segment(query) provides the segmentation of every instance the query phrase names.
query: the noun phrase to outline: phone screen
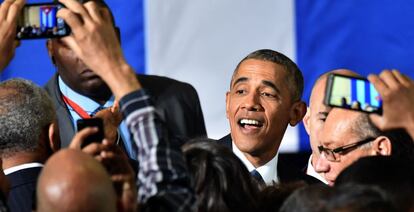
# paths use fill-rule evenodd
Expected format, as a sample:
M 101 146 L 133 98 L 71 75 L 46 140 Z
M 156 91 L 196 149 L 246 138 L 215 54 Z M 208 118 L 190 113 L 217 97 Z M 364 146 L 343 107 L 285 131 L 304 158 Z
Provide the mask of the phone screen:
M 325 99 L 325 104 L 331 106 L 344 108 L 367 112 L 382 113 L 382 101 L 379 94 L 371 83 L 366 79 L 362 78 L 352 77 L 335 74 L 331 74 L 328 78 L 327 87 L 327 95 Z
M 60 4 L 47 3 L 49 4 L 28 4 L 24 7 L 20 17 L 19 16 L 18 22 L 16 38 L 19 39 L 27 39 L 48 38 L 61 37 L 66 36 L 70 34 L 70 29 L 68 25 L 61 19 L 56 17 L 57 11 L 64 6 Z
M 102 142 L 102 141 L 104 138 L 103 124 L 103 120 L 100 118 L 92 118 L 88 119 L 81 119 L 77 120 L 77 130 L 78 132 L 83 129 L 87 127 L 96 127 L 98 128 L 98 132 L 92 135 L 87 137 L 82 144 L 81 147 L 82 148 L 94 142 Z

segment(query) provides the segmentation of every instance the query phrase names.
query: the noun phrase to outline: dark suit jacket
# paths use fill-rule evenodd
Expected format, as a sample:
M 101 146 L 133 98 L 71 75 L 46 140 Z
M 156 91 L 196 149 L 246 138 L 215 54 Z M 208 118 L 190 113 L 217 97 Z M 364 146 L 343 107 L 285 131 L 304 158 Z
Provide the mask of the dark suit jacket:
M 320 183 L 322 183 L 320 181 L 313 177 L 305 174 L 305 173 L 295 167 L 296 165 L 289 160 L 289 157 L 287 157 L 283 154 L 279 154 L 278 159 L 277 168 L 277 172 L 280 182 L 283 183 L 291 182 L 296 181 L 303 181 L 309 184 Z M 232 141 L 231 134 L 228 134 L 228 135 L 218 140 L 218 143 L 223 145 L 231 149 L 232 151 Z
M 182 82 L 165 77 L 150 75 L 138 75 L 138 78 L 143 87 L 151 97 L 158 113 L 161 119 L 165 121 L 169 131 L 174 136 L 184 138 L 206 137 L 206 131 L 202 112 L 197 92 L 190 84 Z M 71 116 L 65 104 L 62 99 L 61 93 L 58 86 L 58 76 L 56 73 L 46 85 L 45 88 L 49 94 L 56 108 L 62 147 L 67 147 L 75 133 L 75 129 L 71 120 Z
M 15 212 L 28 212 L 32 211 L 32 206 L 35 200 L 36 183 L 42 167 L 34 167 L 20 170 L 12 173 L 6 176 L 10 182 L 10 191 L 8 197 L 8 204 L 10 211 Z

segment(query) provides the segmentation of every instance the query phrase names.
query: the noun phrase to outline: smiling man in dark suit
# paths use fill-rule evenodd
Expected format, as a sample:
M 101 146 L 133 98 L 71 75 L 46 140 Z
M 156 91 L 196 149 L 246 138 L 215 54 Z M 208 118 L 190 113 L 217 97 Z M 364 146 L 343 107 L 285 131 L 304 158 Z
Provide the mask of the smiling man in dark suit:
M 268 184 L 275 182 L 282 182 L 299 179 L 303 174 L 292 169 L 289 164 L 289 161 L 278 161 L 278 150 L 288 124 L 294 126 L 300 122 L 304 116 L 306 111 L 306 105 L 301 99 L 303 88 L 303 78 L 301 73 L 296 64 L 283 54 L 272 50 L 264 49 L 251 53 L 240 62 L 233 73 L 230 88 L 226 95 L 226 114 L 230 124 L 231 134 L 221 139 L 219 142 L 231 148 L 236 155 L 242 160 L 254 177 Z

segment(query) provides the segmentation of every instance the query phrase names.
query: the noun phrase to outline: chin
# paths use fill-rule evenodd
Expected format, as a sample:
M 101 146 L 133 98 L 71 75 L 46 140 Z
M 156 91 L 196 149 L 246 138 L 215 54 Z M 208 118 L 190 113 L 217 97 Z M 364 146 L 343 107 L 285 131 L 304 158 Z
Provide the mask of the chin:
M 238 138 L 234 140 L 234 143 L 240 151 L 245 152 L 243 153 L 253 154 L 256 152 L 257 152 L 259 142 L 257 139 L 253 138 L 247 138 L 245 137 L 241 138 L 241 136 L 238 136 Z

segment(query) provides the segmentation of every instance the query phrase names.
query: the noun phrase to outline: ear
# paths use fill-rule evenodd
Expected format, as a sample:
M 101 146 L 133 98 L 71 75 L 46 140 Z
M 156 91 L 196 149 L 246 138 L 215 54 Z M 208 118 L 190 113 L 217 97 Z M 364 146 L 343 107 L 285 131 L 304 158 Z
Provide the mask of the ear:
M 293 104 L 290 111 L 290 119 L 289 124 L 292 126 L 294 126 L 298 124 L 302 120 L 305 115 L 307 110 L 306 103 L 302 101 L 300 101 L 293 103 Z
M 226 92 L 226 116 L 228 120 L 229 118 L 229 103 L 230 99 L 229 101 L 230 97 L 229 98 L 230 94 L 230 91 Z
M 58 125 L 56 121 L 55 121 L 49 125 L 48 134 L 50 148 L 53 152 L 57 152 L 60 148 L 60 141 L 59 130 Z
M 55 60 L 53 52 L 54 52 L 54 45 L 51 39 L 48 39 L 46 43 L 47 48 L 48 50 L 48 54 L 54 66 L 55 64 L 56 66 L 56 60 Z
M 390 156 L 391 154 L 392 149 L 392 145 L 390 139 L 387 137 L 383 136 L 379 136 L 378 138 L 374 140 L 372 144 L 373 146 L 373 150 L 375 155 Z
M 310 134 L 310 109 L 311 108 L 307 107 L 306 113 L 303 119 L 303 123 L 306 131 L 309 136 Z

